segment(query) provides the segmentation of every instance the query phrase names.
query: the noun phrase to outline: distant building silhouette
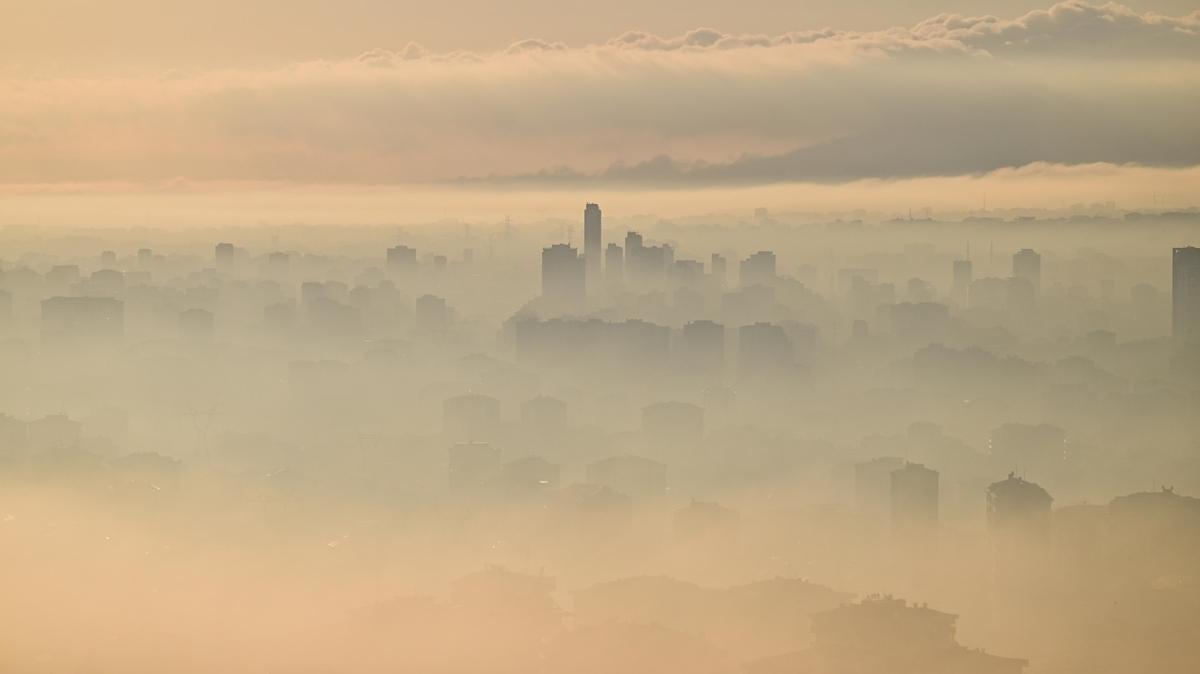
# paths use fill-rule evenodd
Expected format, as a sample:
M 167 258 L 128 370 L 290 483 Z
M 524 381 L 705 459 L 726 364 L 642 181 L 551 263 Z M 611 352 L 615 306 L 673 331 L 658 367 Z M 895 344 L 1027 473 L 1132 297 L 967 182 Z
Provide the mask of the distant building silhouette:
M 443 404 L 443 429 L 446 434 L 457 439 L 472 441 L 490 439 L 500 426 L 500 402 L 496 399 L 482 394 L 466 394 L 446 399 Z
M 41 336 L 44 343 L 72 343 L 80 345 L 96 345 L 120 340 L 124 335 L 125 306 L 122 300 L 109 297 L 53 297 L 41 301 Z
M 606 283 L 610 289 L 615 289 L 620 288 L 624 281 L 624 250 L 620 245 L 610 242 L 607 246 L 605 251 L 604 272 Z
M 925 538 L 935 533 L 938 527 L 939 507 L 939 473 L 919 463 L 905 462 L 904 466 L 892 471 L 890 475 L 890 499 L 891 525 L 893 534 L 902 538 Z
M 659 443 L 677 444 L 686 443 L 697 443 L 704 437 L 704 408 L 689 403 L 669 401 L 656 403 L 643 408 L 641 421 L 642 429 L 649 439 Z
M 892 473 L 904 467 L 906 461 L 897 457 L 879 457 L 871 460 L 856 463 L 854 467 L 854 506 L 859 518 L 870 524 L 879 525 L 886 523 L 889 519 L 891 510 Z
M 971 260 L 967 259 L 953 261 L 952 284 L 952 294 L 954 301 L 961 305 L 965 305 L 967 301 L 970 287 L 973 281 L 973 264 Z
M 720 383 L 724 371 L 726 343 L 726 328 L 721 324 L 705 320 L 691 321 L 684 325 L 680 333 L 675 350 L 676 359 L 682 371 L 693 374 L 698 374 L 713 383 Z
M 579 256 L 575 248 L 567 244 L 556 244 L 543 249 L 542 258 L 542 297 L 553 304 L 556 308 L 581 310 L 583 306 L 586 292 L 586 277 L 585 260 Z
M 418 267 L 417 256 L 417 251 L 413 248 L 403 245 L 397 245 L 387 249 L 386 256 L 386 263 L 388 271 L 393 274 L 401 277 L 410 276 L 416 273 Z
M 743 287 L 755 285 L 769 285 L 776 279 L 776 261 L 775 254 L 770 251 L 760 251 L 753 254 L 739 264 L 739 285 Z
M 587 292 L 594 293 L 599 290 L 601 280 L 602 232 L 602 214 L 599 205 L 594 203 L 589 203 L 585 205 L 584 218 L 584 256 L 585 260 Z
M 539 433 L 560 433 L 565 431 L 567 427 L 567 403 L 557 398 L 546 396 L 538 396 L 522 403 L 520 411 L 522 424 Z
M 956 640 L 956 616 L 886 596 L 867 598 L 859 602 L 812 615 L 813 645 L 804 651 L 766 659 L 752 664 L 748 669 L 749 674 L 932 674 L 1019 674 L 1028 663 L 1021 659 L 1000 657 L 959 645 Z
M 1036 295 L 1041 289 L 1042 278 L 1041 261 L 1041 255 L 1032 249 L 1022 249 L 1013 255 L 1012 264 L 1012 277 L 1028 281 Z
M 590 464 L 586 468 L 587 482 L 608 487 L 633 498 L 642 498 L 660 496 L 666 491 L 667 468 L 665 464 L 643 457 L 628 455 L 620 455 L 599 460 Z
M 720 289 L 726 287 L 728 280 L 727 259 L 723 256 L 716 253 L 712 253 L 710 261 L 710 273 L 716 288 Z
M 1175 340 L 1182 343 L 1200 343 L 1200 248 L 1192 247 L 1174 248 L 1172 260 L 1172 334 Z
M 231 269 L 234 265 L 235 261 L 235 246 L 231 243 L 223 242 L 216 245 L 214 251 L 214 261 L 217 268 L 223 270 Z
M 777 325 L 759 322 L 741 327 L 738 332 L 738 359 L 739 373 L 743 378 L 756 379 L 770 379 L 788 375 L 793 369 L 795 357 L 793 346 L 782 327 Z

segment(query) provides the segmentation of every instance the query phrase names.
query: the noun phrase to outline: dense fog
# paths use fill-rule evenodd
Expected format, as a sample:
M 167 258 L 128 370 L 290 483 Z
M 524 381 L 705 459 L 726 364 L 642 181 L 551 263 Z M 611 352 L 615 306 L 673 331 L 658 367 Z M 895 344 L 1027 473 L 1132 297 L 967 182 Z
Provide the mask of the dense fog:
M 811 216 L 766 211 L 674 218 L 587 209 L 538 221 L 448 221 L 400 227 L 4 228 L 0 234 L 0 669 L 12 672 L 123 672 L 969 673 L 1186 672 L 1200 662 L 1200 249 L 1197 212 L 1127 212 L 1099 204 L 1061 212 L 983 211 L 964 217 Z

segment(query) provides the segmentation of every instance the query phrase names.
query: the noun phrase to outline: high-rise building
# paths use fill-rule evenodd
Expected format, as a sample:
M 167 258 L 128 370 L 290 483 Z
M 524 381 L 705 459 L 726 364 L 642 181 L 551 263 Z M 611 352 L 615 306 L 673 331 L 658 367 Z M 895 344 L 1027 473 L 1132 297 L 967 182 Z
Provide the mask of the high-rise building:
M 636 250 L 640 249 L 643 244 L 643 238 L 640 233 L 634 231 L 630 231 L 626 233 L 625 242 L 625 253 L 627 258 Z
M 1172 334 L 1176 341 L 1194 343 L 1200 342 L 1200 248 L 1192 247 L 1183 247 L 1173 249 L 1172 280 Z
M 952 288 L 952 293 L 954 301 L 960 304 L 965 304 L 969 295 L 969 291 L 973 278 L 973 265 L 970 259 L 964 259 L 953 261 Z
M 987 491 L 987 511 L 989 528 L 995 533 L 1012 533 L 1024 538 L 1045 539 L 1049 537 L 1052 497 L 1041 487 L 1010 472 L 1006 480 L 991 484 Z
M 743 287 L 754 285 L 769 285 L 774 281 L 776 274 L 776 261 L 775 254 L 770 251 L 759 251 L 742 261 L 739 268 L 739 284 Z
M 387 249 L 386 256 L 387 269 L 394 274 L 404 275 L 408 275 L 416 271 L 417 267 L 417 251 L 413 248 L 403 245 L 397 245 Z
M 667 244 L 648 246 L 644 245 L 642 235 L 630 230 L 625 237 L 624 262 L 625 279 L 636 290 L 643 291 L 662 287 L 666 279 L 666 271 L 674 259 L 674 250 Z
M 742 326 L 738 332 L 738 361 L 740 373 L 743 378 L 773 378 L 785 376 L 794 368 L 794 349 L 782 326 L 760 322 L 749 325 Z
M 1028 281 L 1035 293 L 1039 293 L 1041 288 L 1041 255 L 1032 249 L 1022 249 L 1013 255 L 1012 266 L 1012 277 Z
M 586 288 L 586 272 L 583 259 L 578 254 L 575 248 L 567 244 L 556 244 L 543 249 L 542 258 L 542 296 L 548 300 L 566 307 L 577 307 L 583 304 Z
M 921 464 L 906 462 L 904 466 L 892 472 L 890 476 L 890 501 L 891 523 L 893 533 L 908 537 L 921 537 L 930 535 L 936 531 L 938 523 L 939 499 L 939 473 Z
M 987 490 L 987 518 L 995 559 L 995 582 L 1007 586 L 1024 583 L 1044 572 L 1048 556 L 1053 498 L 1040 486 L 1010 473 L 1005 480 L 991 484 Z
M 602 246 L 602 215 L 600 207 L 594 203 L 587 203 L 584 212 L 584 251 L 587 291 L 594 293 L 600 289 Z
M 683 371 L 703 375 L 718 382 L 724 370 L 725 350 L 725 326 L 711 321 L 700 320 L 690 322 L 683 326 L 676 349 L 676 359 Z
M 724 288 L 727 282 L 727 259 L 722 255 L 715 253 L 711 254 L 710 273 L 717 288 Z
M 218 268 L 223 269 L 228 269 L 233 266 L 235 257 L 235 246 L 231 243 L 224 242 L 216 244 L 214 252 L 215 262 Z
M 611 287 L 618 287 L 623 283 L 624 277 L 624 250 L 620 245 L 610 242 L 607 246 L 605 254 L 604 267 L 604 271 L 607 284 Z
M 856 463 L 854 469 L 854 500 L 855 510 L 861 520 L 874 525 L 886 524 L 891 508 L 892 473 L 904 467 L 905 461 L 898 457 L 878 457 L 872 460 Z

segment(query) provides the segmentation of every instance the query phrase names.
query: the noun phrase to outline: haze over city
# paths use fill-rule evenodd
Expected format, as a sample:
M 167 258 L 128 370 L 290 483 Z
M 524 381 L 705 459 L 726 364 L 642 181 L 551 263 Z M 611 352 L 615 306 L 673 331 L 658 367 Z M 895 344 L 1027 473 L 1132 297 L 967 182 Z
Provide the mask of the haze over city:
M 389 672 L 597 674 L 1055 674 L 1195 671 L 1200 644 L 1200 9 L 1180 0 L 1117 3 L 950 0 L 559 2 L 176 2 L 10 2 L 0 26 L 0 672 Z

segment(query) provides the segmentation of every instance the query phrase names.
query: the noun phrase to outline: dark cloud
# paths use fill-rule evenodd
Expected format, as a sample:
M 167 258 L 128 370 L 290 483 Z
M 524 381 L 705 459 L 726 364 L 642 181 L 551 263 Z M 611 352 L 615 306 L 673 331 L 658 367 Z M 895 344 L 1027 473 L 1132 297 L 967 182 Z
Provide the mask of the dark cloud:
M 573 48 L 549 40 L 524 40 L 494 54 L 432 53 L 414 42 L 396 50 L 375 49 L 354 60 L 305 63 L 282 69 L 214 71 L 161 78 L 0 82 L 0 144 L 0 182 L 157 180 L 169 175 L 211 180 L 379 183 L 465 179 L 515 183 L 599 181 L 626 185 L 744 184 L 968 174 L 1038 162 L 1140 164 L 1154 166 L 1200 165 L 1200 13 L 1174 18 L 1138 13 L 1119 6 L 1069 2 L 1009 20 L 943 15 L 908 28 L 869 33 L 822 30 L 768 36 L 727 34 L 707 27 L 669 38 L 633 31 L 601 45 Z

